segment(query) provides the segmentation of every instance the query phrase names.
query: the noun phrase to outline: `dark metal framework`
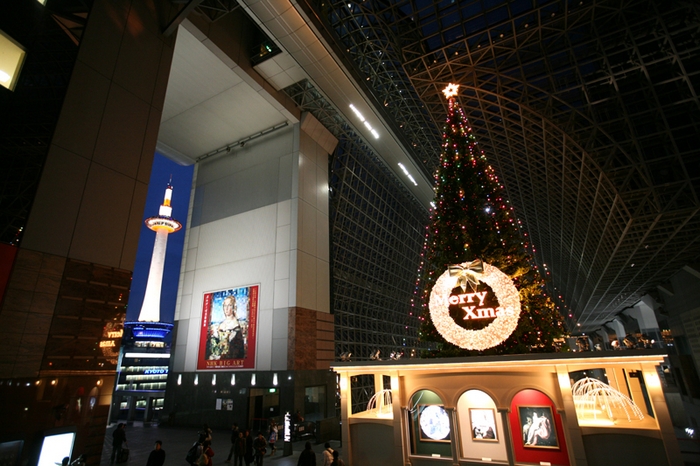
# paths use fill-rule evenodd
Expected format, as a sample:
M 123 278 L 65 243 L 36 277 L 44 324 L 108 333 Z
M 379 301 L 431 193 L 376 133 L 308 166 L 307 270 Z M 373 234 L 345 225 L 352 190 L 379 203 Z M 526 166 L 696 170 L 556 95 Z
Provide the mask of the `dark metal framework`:
M 446 107 L 440 91 L 449 82 L 461 84 L 460 101 L 488 158 L 492 161 L 531 240 L 535 258 L 573 331 L 594 331 L 686 265 L 700 258 L 700 41 L 700 3 L 688 1 L 660 3 L 653 0 L 492 0 L 446 1 L 416 0 L 312 1 L 304 6 L 316 12 L 320 27 L 349 63 L 378 106 L 398 124 L 401 138 L 421 134 L 411 145 L 423 146 L 412 153 L 428 172 L 434 171 Z
M 689 262 L 700 260 L 700 4 L 690 0 L 659 2 L 652 0 L 363 0 L 308 0 L 302 5 L 350 67 L 353 74 L 426 175 L 434 172 L 439 157 L 440 129 L 446 110 L 440 91 L 449 81 L 461 84 L 460 98 L 482 147 L 498 172 L 516 212 L 533 242 L 536 263 L 551 280 L 548 286 L 561 305 L 571 328 L 589 332 L 600 327 Z M 379 322 L 409 318 L 399 312 L 413 288 L 403 288 L 415 258 L 401 248 L 417 250 L 425 214 L 396 179 L 307 83 L 291 93 L 341 140 L 332 168 L 333 214 L 335 294 L 339 304 L 339 341 L 338 353 L 351 352 L 363 358 L 374 348 L 389 352 L 403 342 L 386 341 L 390 332 Z M 29 38 L 35 42 L 21 77 L 27 96 L 1 91 L 7 120 L 0 138 L 3 180 L 0 196 L 0 241 L 17 243 L 30 208 L 71 69 L 90 1 L 53 1 L 56 22 L 47 11 L 45 36 Z M 208 0 L 191 3 L 212 21 L 238 8 L 234 0 Z M 361 239 L 365 228 L 377 241 L 360 245 L 372 253 L 356 257 L 342 248 L 343 235 Z M 398 234 L 377 220 L 385 215 L 404 233 Z M 350 336 L 358 328 L 371 329 L 367 337 Z M 416 326 L 409 322 L 408 340 L 413 339 Z M 376 288 L 379 277 L 393 289 Z
M 0 86 L 0 192 L 0 242 L 18 246 L 34 199 L 55 126 L 78 52 L 78 45 L 91 4 L 90 0 L 65 0 L 52 2 L 50 8 L 31 2 L 12 2 L 4 12 L 4 18 L 0 22 L 0 29 L 23 47 L 26 52 L 26 58 L 15 92 Z
M 329 168 L 332 295 L 331 299 L 335 320 L 335 345 L 336 357 L 351 354 L 353 359 L 367 359 L 379 350 L 382 358 L 404 354 L 408 357 L 418 344 L 418 317 L 407 314 L 422 246 L 422 227 L 427 220 L 427 212 L 412 196 L 397 177 L 381 162 L 368 146 L 308 81 L 303 81 L 284 90 L 304 111 L 309 111 L 338 138 L 339 144 L 331 159 Z

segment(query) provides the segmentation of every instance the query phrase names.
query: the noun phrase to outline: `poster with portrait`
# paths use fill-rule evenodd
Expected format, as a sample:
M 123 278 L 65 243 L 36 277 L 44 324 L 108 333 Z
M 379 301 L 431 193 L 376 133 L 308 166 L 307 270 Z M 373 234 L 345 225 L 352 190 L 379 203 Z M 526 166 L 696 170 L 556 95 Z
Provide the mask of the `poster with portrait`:
M 443 407 L 438 405 L 419 405 L 419 437 L 421 441 L 436 442 L 450 442 L 451 438 L 450 433 L 450 428 L 449 415 Z
M 243 287 L 226 289 L 217 291 L 204 293 L 203 298 L 198 360 L 197 369 L 221 369 L 254 368 L 255 360 L 255 349 L 256 341 L 259 285 L 252 285 Z
M 469 408 L 470 420 L 470 427 L 472 435 L 472 440 L 490 442 L 498 442 L 497 432 L 495 418 L 495 413 L 493 409 L 473 408 Z
M 559 448 L 555 424 L 551 407 L 549 406 L 518 406 L 518 413 L 524 447 L 529 448 L 536 448 L 555 449 Z

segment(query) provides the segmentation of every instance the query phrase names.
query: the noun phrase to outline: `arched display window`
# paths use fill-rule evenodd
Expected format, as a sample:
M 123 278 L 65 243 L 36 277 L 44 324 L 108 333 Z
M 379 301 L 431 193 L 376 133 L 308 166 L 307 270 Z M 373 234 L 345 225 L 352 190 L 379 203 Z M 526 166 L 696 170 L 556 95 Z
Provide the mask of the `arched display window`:
M 566 466 L 570 465 L 564 434 L 562 420 L 556 409 L 555 405 L 549 397 L 538 390 L 528 389 L 518 392 L 512 400 L 509 418 L 513 440 L 513 449 L 516 462 L 533 463 L 547 463 Z
M 460 457 L 468 459 L 508 462 L 508 459 L 502 419 L 496 408 L 496 404 L 488 394 L 480 390 L 473 390 L 465 391 L 460 397 L 457 404 L 457 417 L 460 429 Z
M 429 456 L 452 457 L 451 443 L 454 436 L 450 419 L 450 413 L 445 409 L 443 401 L 438 394 L 429 390 L 419 390 L 411 397 L 408 409 L 409 425 L 409 432 L 411 443 L 411 454 L 416 455 Z

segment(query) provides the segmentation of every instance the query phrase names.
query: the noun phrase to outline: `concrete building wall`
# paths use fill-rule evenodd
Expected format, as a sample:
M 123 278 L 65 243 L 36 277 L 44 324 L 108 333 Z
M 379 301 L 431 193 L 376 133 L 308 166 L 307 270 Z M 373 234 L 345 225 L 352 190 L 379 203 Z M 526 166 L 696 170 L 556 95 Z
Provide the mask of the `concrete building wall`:
M 150 170 L 156 142 L 173 49 L 173 38 L 162 37 L 159 13 L 153 3 L 121 0 L 116 2 L 96 1 L 91 12 L 78 57 L 54 136 L 22 244 L 23 248 L 131 270 L 134 261 Z
M 696 401 L 700 395 L 700 378 L 698 374 L 700 355 L 700 268 L 696 265 L 684 267 L 665 284 L 659 287 L 658 296 L 663 304 L 661 308 L 673 336 L 676 354 L 670 356 L 672 380 L 673 384 L 667 396 L 670 400 L 676 400 L 671 406 L 674 417 L 674 425 L 681 428 L 686 427 L 697 428 L 700 424 L 700 410 Z M 673 389 L 679 390 L 674 393 Z
M 219 157 L 202 160 L 197 168 L 191 216 L 192 220 L 186 239 L 184 266 L 175 318 L 178 323 L 173 365 L 173 371 L 194 371 L 197 362 L 202 314 L 202 299 L 205 292 L 256 284 L 260 284 L 256 362 L 256 370 L 283 370 L 288 368 L 289 344 L 300 331 L 309 336 L 307 325 L 295 325 L 298 312 L 330 313 L 327 151 L 302 129 L 304 123 L 290 126 Z M 322 319 L 316 325 L 324 337 L 318 344 L 313 340 L 315 359 L 333 360 L 332 318 Z M 312 129 L 314 119 L 308 116 L 306 126 Z M 314 327 L 313 336 L 320 335 Z
M 697 267 L 686 266 L 670 279 L 668 284 L 660 288 L 660 296 L 663 302 L 663 312 L 668 315 L 668 323 L 673 336 L 680 340 L 679 354 L 692 354 L 697 368 L 700 359 L 700 273 Z
M 54 130 L 34 201 L 0 311 L 0 323 L 4 330 L 0 351 L 0 378 L 25 379 L 36 391 L 33 404 L 19 404 L 16 397 L 3 391 L 2 413 L 17 421 L 0 431 L 5 437 L 24 439 L 23 462 L 31 462 L 38 448 L 39 433 L 56 426 L 76 426 L 78 434 L 74 450 L 86 453 L 92 462 L 100 453 L 111 398 L 116 360 L 99 352 L 99 343 L 108 324 L 123 318 L 130 275 L 134 264 L 145 199 L 171 62 L 174 38 L 161 35 L 163 17 L 174 8 L 168 1 L 114 0 L 95 0 L 91 6 L 64 101 Z M 80 411 L 80 406 L 89 406 L 88 393 L 97 395 L 94 409 Z M 46 406 L 66 408 L 53 412 Z M 55 360 L 61 357 L 60 371 Z
M 173 369 L 177 371 L 192 371 L 196 369 L 202 308 L 202 297 L 204 292 L 247 285 L 260 284 L 257 357 L 256 365 L 260 370 L 283 369 L 286 365 L 286 350 L 287 306 L 289 302 L 289 277 L 292 218 L 291 184 L 294 159 L 298 159 L 298 141 L 298 128 L 291 127 L 230 154 L 200 163 L 196 177 L 193 202 L 192 223 L 186 242 L 186 259 L 175 318 L 178 323 Z M 283 309 L 275 313 L 275 296 Z M 276 276 L 288 281 L 275 281 Z M 273 351 L 273 346 L 281 346 L 277 351 Z
M 0 345 L 0 377 L 36 376 L 39 371 L 62 276 L 65 259 L 71 258 L 105 267 L 129 271 L 133 268 L 148 182 L 173 48 L 172 39 L 161 36 L 159 19 L 153 2 L 95 1 L 85 32 L 27 225 L 0 317 L 8 335 Z

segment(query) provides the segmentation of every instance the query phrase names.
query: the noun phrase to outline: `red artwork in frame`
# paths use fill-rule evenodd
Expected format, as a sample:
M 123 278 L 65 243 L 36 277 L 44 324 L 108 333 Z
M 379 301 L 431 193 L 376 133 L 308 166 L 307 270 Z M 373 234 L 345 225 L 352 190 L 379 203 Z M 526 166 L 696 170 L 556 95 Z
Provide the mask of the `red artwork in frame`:
M 252 285 L 242 287 L 226 289 L 205 293 L 203 297 L 202 311 L 197 369 L 227 369 L 254 368 L 257 330 L 257 320 L 259 296 L 259 285 Z

